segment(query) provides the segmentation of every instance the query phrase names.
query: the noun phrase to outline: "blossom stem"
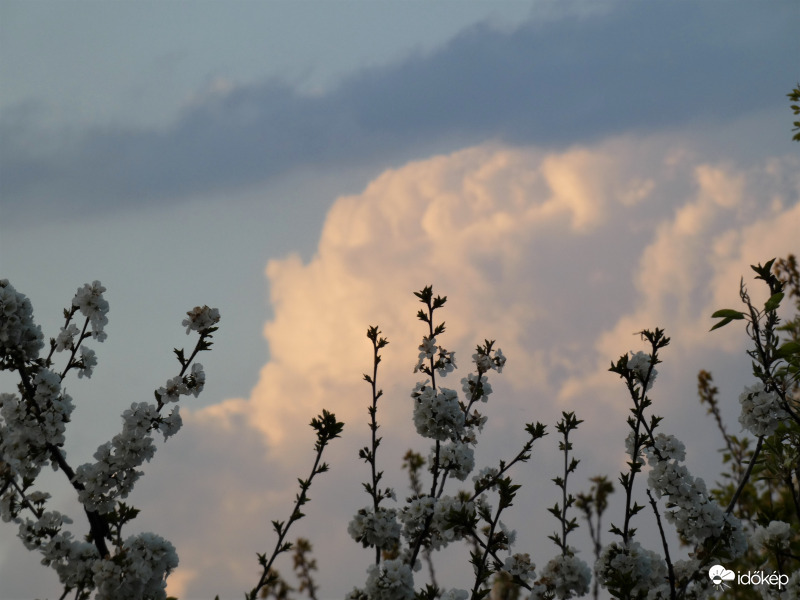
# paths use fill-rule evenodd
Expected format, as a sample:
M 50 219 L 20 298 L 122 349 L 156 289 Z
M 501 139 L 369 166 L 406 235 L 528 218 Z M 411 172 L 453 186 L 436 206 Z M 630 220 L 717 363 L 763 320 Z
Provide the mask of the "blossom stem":
M 761 450 L 763 443 L 764 437 L 762 434 L 758 439 L 757 444 L 746 470 L 740 481 L 738 486 L 728 506 L 725 511 L 726 516 L 727 515 L 731 514 L 743 490 L 749 479 Z
M 666 540 L 660 514 L 655 500 L 649 488 L 647 488 L 646 491 L 648 497 L 656 519 L 665 555 L 665 560 L 667 564 L 670 590 L 670 596 L 671 600 L 676 600 L 675 577 L 673 565 L 670 556 L 668 544 Z

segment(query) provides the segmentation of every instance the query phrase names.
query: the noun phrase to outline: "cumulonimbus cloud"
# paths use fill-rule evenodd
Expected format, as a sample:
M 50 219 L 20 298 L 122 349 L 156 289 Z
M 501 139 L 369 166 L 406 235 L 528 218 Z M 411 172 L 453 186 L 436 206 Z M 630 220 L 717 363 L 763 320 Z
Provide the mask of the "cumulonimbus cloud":
M 441 383 L 459 390 L 474 345 L 486 338 L 496 339 L 510 359 L 489 408 L 488 430 L 511 444 L 523 441 L 522 422 L 538 420 L 552 423 L 563 410 L 574 410 L 584 419 L 582 448 L 594 448 L 586 462 L 613 475 L 618 466 L 621 443 L 608 445 L 609 432 L 624 434 L 625 392 L 607 371 L 610 360 L 642 345 L 633 334 L 644 328 L 665 327 L 680 351 L 667 354 L 671 371 L 658 381 L 659 393 L 674 398 L 666 409 L 678 434 L 691 417 L 693 378 L 702 361 L 741 349 L 733 331 L 706 337 L 712 310 L 736 302 L 739 278 L 750 264 L 793 252 L 800 223 L 800 161 L 793 157 L 775 158 L 754 166 L 718 162 L 661 139 L 622 138 L 558 152 L 485 145 L 419 161 L 383 173 L 360 194 L 339 198 L 330 210 L 315 255 L 305 263 L 297 255 L 271 261 L 266 270 L 275 317 L 263 329 L 272 354 L 249 398 L 232 399 L 186 416 L 188 428 L 197 427 L 207 439 L 233 435 L 242 427 L 263 437 L 262 459 L 302 474 L 312 440 L 307 422 L 325 406 L 348 424 L 344 440 L 331 456 L 353 466 L 358 448 L 366 442 L 369 392 L 360 375 L 371 370 L 371 348 L 365 334 L 368 325 L 379 325 L 389 340 L 379 378 L 386 393 L 379 411 L 388 453 L 414 443 L 408 394 L 419 377 L 411 372 L 424 326 L 413 317 L 419 306 L 411 292 L 429 284 L 449 299 L 441 317 L 449 328 L 439 341 L 455 352 L 460 374 Z M 359 501 L 358 473 L 335 463 L 337 494 L 313 508 L 327 516 L 318 522 L 327 532 L 319 547 L 328 564 L 320 579 L 342 594 L 363 577 L 357 545 L 346 555 L 335 549 L 347 543 L 345 501 Z M 281 512 L 281 508 L 266 499 L 256 512 Z M 183 579 L 189 589 L 204 582 L 202 573 Z M 544 533 L 529 523 L 520 527 L 522 534 Z M 511 446 L 489 443 L 500 455 Z

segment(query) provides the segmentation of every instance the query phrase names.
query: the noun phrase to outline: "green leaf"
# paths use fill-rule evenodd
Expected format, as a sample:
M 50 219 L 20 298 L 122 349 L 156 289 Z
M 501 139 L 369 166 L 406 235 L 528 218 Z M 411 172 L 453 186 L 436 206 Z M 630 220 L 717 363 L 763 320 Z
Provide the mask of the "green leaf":
M 780 358 L 786 359 L 791 356 L 796 354 L 800 354 L 800 343 L 796 342 L 787 342 L 778 348 L 776 354 Z
M 729 317 L 728 317 L 719 322 L 712 327 L 709 331 L 713 331 L 726 325 L 730 323 L 733 319 Z
M 744 318 L 744 313 L 742 312 L 731 309 L 720 309 L 711 315 L 712 318 L 727 318 L 737 320 Z
M 765 304 L 764 310 L 768 312 L 776 310 L 780 304 L 784 296 L 784 292 L 778 292 L 770 297 Z

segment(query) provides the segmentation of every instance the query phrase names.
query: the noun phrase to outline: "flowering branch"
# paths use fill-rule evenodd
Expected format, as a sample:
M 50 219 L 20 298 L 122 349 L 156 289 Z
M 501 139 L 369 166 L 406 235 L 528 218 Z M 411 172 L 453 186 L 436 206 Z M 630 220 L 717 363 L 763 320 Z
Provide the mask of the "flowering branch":
M 315 476 L 329 470 L 328 464 L 320 461 L 324 450 L 330 441 L 340 436 L 344 426 L 342 422 L 336 421 L 335 415 L 323 409 L 323 414 L 311 420 L 310 426 L 316 431 L 317 437 L 315 444 L 316 456 L 309 477 L 304 480 L 299 480 L 300 492 L 297 496 L 294 507 L 288 521 L 272 521 L 273 528 L 279 536 L 271 556 L 267 559 L 266 554 L 258 554 L 258 561 L 263 570 L 262 574 L 257 584 L 246 596 L 246 600 L 256 600 L 259 591 L 273 581 L 276 575 L 272 568 L 274 561 L 279 554 L 290 551 L 293 546 L 291 542 L 283 542 L 291 525 L 305 516 L 300 508 L 308 502 L 307 493 Z

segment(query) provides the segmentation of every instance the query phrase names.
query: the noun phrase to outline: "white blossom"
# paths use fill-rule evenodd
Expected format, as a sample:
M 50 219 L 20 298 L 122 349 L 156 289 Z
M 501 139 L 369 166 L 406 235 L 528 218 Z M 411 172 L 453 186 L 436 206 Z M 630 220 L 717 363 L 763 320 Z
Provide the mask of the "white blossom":
M 410 567 L 401 560 L 393 559 L 384 561 L 377 565 L 373 564 L 369 566 L 365 592 L 370 600 L 411 600 L 414 596 L 414 588 L 413 575 Z
M 191 371 L 187 385 L 191 391 L 192 395 L 197 398 L 204 388 L 206 378 L 205 375 L 202 364 L 198 363 L 194 363 L 192 366 Z
M 633 372 L 636 379 L 643 384 L 647 378 L 646 390 L 649 390 L 654 384 L 657 374 L 655 367 L 651 368 L 651 356 L 641 351 L 634 353 L 631 350 L 631 357 L 628 359 L 627 366 Z M 649 371 L 649 380 L 648 378 Z
M 60 352 L 67 349 L 71 349 L 74 344 L 74 338 L 78 336 L 80 332 L 75 324 L 70 323 L 67 327 L 62 327 L 59 334 L 56 339 L 55 351 Z
M 119 558 L 107 560 L 97 560 L 93 566 L 94 578 L 97 589 L 97 600 L 166 600 L 166 577 L 178 564 L 178 557 L 172 544 L 159 536 L 151 533 L 143 533 L 136 536 L 131 536 L 125 541 Z
M 425 522 L 430 516 L 431 520 L 429 531 L 432 549 L 442 548 L 452 542 L 463 538 L 468 532 L 453 524 L 451 520 L 451 514 L 465 512 L 469 514 L 474 514 L 475 510 L 474 504 L 451 496 L 444 495 L 438 499 L 427 496 L 417 497 L 408 502 L 398 516 L 403 526 L 403 534 L 410 542 L 422 533 Z
M 92 337 L 100 342 L 104 341 L 107 336 L 104 331 L 104 327 L 108 324 L 107 314 L 109 310 L 109 305 L 103 296 L 106 289 L 99 281 L 95 281 L 91 284 L 86 284 L 78 289 L 72 301 L 72 305 L 78 309 L 89 321 L 92 327 Z
M 165 441 L 179 431 L 182 426 L 182 419 L 179 412 L 179 407 L 177 404 L 171 411 L 169 416 L 161 419 L 157 426 L 158 429 L 164 436 Z
M 617 590 L 621 589 L 614 582 L 621 580 L 629 583 L 633 587 L 624 591 L 634 598 L 647 593 L 650 588 L 656 587 L 662 584 L 667 575 L 667 567 L 665 561 L 655 552 L 642 548 L 638 542 L 630 540 L 626 546 L 615 541 L 605 546 L 595 564 L 594 571 L 601 584 L 608 589 Z
M 28 298 L 23 294 L 17 292 L 7 279 L 0 279 L 0 365 L 9 358 L 27 362 L 38 358 L 39 352 L 44 344 L 41 328 L 34 323 L 32 306 Z
M 461 380 L 463 390 L 466 397 L 471 401 L 479 401 L 486 403 L 490 394 L 492 393 L 492 387 L 488 380 L 488 376 L 482 375 L 479 380 L 477 374 L 471 373 Z
M 556 597 L 562 600 L 582 596 L 588 592 L 591 579 L 591 571 L 587 565 L 573 553 L 574 549 L 570 548 L 570 553 L 560 555 L 549 561 L 543 570 L 539 581 L 546 583 L 548 591 L 554 593 Z
M 754 385 L 746 387 L 744 391 L 738 398 L 741 405 L 741 413 L 739 417 L 739 421 L 743 428 L 758 436 L 773 434 L 780 423 L 788 418 L 788 414 L 780 405 L 780 398 L 774 391 L 766 392 L 763 382 L 758 382 Z
M 493 368 L 494 364 L 489 355 L 480 352 L 472 355 L 473 362 L 475 363 L 479 371 L 483 373 L 487 372 Z
M 444 469 L 448 470 L 449 474 L 461 481 L 464 481 L 474 468 L 474 451 L 467 443 L 459 441 L 452 441 L 440 446 L 439 461 L 439 466 Z M 435 460 L 435 447 L 433 447 L 428 462 L 429 465 L 433 465 Z
M 181 395 L 186 395 L 191 392 L 181 376 L 176 376 L 168 380 L 166 384 L 158 389 L 156 393 L 157 393 L 161 401 L 165 404 L 172 402 L 178 402 Z
M 450 439 L 458 439 L 464 430 L 465 417 L 458 400 L 456 392 L 447 388 L 443 388 L 437 393 L 435 389 L 427 383 L 423 384 L 418 383 L 411 395 L 415 400 L 414 409 L 414 422 L 418 433 L 424 437 L 430 438 L 442 441 Z
M 494 351 L 495 355 L 492 360 L 493 364 L 493 368 L 499 373 L 502 373 L 502 370 L 507 360 L 500 348 L 499 348 Z
M 662 459 L 667 460 L 674 459 L 678 461 L 685 461 L 685 445 L 674 436 L 661 433 L 656 435 L 652 445 L 644 449 L 644 453 L 648 458 L 648 460 L 656 460 L 659 455 Z
M 157 426 L 162 420 L 155 405 L 144 403 L 133 403 L 131 408 L 123 412 L 123 430 L 110 441 L 101 445 L 94 455 L 96 462 L 82 465 L 76 469 L 76 478 L 85 488 L 79 492 L 79 499 L 88 509 L 106 513 L 112 511 L 117 498 L 126 498 L 143 472 L 136 469 L 146 461 L 151 460 L 155 452 L 155 446 L 149 431 Z M 166 429 L 177 426 L 174 421 L 166 425 Z
M 81 366 L 78 372 L 78 378 L 84 378 L 82 377 L 90 378 L 93 372 L 93 368 L 97 365 L 97 358 L 94 350 L 81 346 L 81 357 L 80 362 Z
M 789 548 L 788 547 L 792 539 L 792 532 L 790 524 L 780 521 L 771 521 L 767 527 L 757 526 L 750 539 L 753 547 L 760 550 Z
M 535 565 L 532 561 L 528 553 L 522 554 L 514 554 L 505 559 L 503 569 L 505 571 L 513 577 L 517 577 L 523 581 L 527 582 L 535 577 Z
M 218 323 L 220 319 L 219 309 L 211 308 L 205 305 L 202 307 L 196 307 L 187 313 L 187 318 L 182 321 L 182 325 L 186 327 L 187 336 L 192 330 L 201 333 L 209 329 Z
M 395 548 L 399 542 L 401 526 L 397 519 L 397 510 L 379 507 L 377 513 L 370 506 L 359 510 L 351 521 L 348 527 L 348 532 L 355 541 L 360 543 L 365 547 L 376 547 L 388 550 Z
M 418 372 L 424 366 L 426 361 L 432 360 L 438 348 L 436 344 L 436 337 L 431 337 L 429 338 L 424 336 L 419 348 L 418 360 L 413 372 Z
M 648 476 L 648 484 L 658 497 L 666 496 L 668 500 L 668 509 L 665 514 L 667 521 L 671 522 L 685 539 L 701 544 L 709 538 L 719 539 L 724 542 L 726 550 L 734 557 L 741 555 L 746 551 L 746 540 L 739 520 L 732 515 L 726 515 L 717 502 L 709 496 L 704 481 L 691 475 L 686 467 L 676 459 L 665 458 L 670 452 L 677 456 L 683 456 L 683 444 L 671 436 L 657 437 L 656 444 L 662 444 L 665 453 L 660 460 L 653 451 L 648 453 L 648 461 L 652 468 Z

